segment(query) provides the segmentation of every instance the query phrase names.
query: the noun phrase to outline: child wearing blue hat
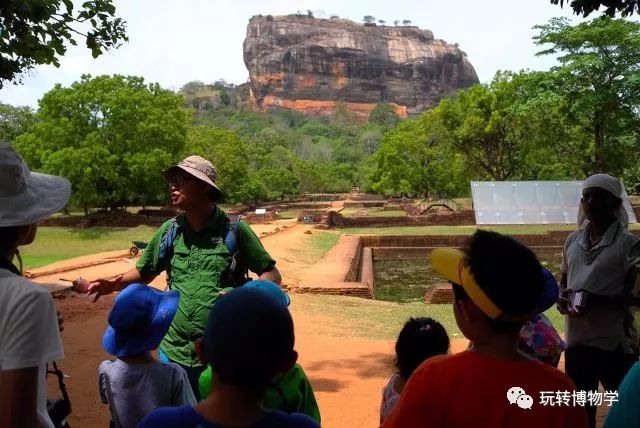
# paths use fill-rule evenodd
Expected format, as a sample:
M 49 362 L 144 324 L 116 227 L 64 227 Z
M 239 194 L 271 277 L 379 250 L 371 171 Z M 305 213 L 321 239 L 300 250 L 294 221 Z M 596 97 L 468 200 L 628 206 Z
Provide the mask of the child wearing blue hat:
M 159 406 L 171 406 L 194 405 L 196 401 L 185 371 L 178 364 L 161 362 L 155 359 L 150 352 L 158 347 L 169 327 L 177 310 L 179 299 L 179 292 L 175 291 L 162 292 L 143 284 L 132 284 L 121 292 L 116 299 L 108 318 L 109 325 L 103 336 L 103 349 L 118 358 L 113 361 L 108 360 L 101 363 L 99 370 L 99 386 L 101 401 L 109 406 L 112 428 L 135 428 L 143 417 Z
M 242 427 L 315 428 L 320 426 L 307 415 L 297 413 L 289 414 L 276 410 L 266 410 L 262 405 L 263 395 L 276 375 L 287 372 L 295 365 L 297 354 L 294 349 L 294 333 L 292 317 L 282 300 L 261 288 L 241 287 L 231 291 L 216 301 L 210 313 L 203 340 L 196 345 L 200 358 L 213 367 L 212 390 L 208 397 L 194 407 L 166 408 L 157 409 L 144 418 L 138 428 L 195 428 Z

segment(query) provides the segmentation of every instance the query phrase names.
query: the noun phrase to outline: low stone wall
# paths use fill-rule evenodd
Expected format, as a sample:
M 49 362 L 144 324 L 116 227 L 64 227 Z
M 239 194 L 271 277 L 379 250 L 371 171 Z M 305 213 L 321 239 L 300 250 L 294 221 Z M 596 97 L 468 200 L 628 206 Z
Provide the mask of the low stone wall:
M 351 258 L 349 269 L 346 274 L 344 278 L 344 282 L 358 282 L 363 251 L 362 239 L 358 239 L 357 245 L 352 259 Z
M 298 213 L 297 221 L 304 223 L 321 223 L 327 219 L 327 211 L 321 210 L 303 210 Z
M 85 217 L 75 216 L 50 218 L 43 221 L 38 225 L 45 227 L 49 226 L 54 227 L 82 228 L 95 227 L 135 227 L 143 225 L 153 227 L 158 227 L 176 214 L 164 216 L 152 216 L 140 215 L 123 212 L 115 212 L 113 213 L 94 213 Z
M 270 223 L 272 221 L 280 219 L 280 216 L 273 211 L 268 211 L 263 215 L 259 215 L 254 212 L 249 212 L 241 216 L 242 220 L 250 224 Z
M 380 207 L 384 207 L 384 206 L 386 202 L 384 201 L 345 201 L 342 205 L 346 208 L 367 208 Z
M 334 227 L 386 227 L 409 226 L 451 225 L 475 225 L 475 217 L 473 211 L 461 211 L 463 212 L 440 213 L 436 213 L 423 216 L 374 217 L 370 216 L 364 217 L 345 217 L 338 213 L 334 212 L 330 213 L 329 222 L 329 226 Z
M 360 280 L 359 282 L 367 285 L 370 292 L 370 297 L 373 298 L 374 296 L 375 285 L 374 278 L 373 257 L 373 253 L 372 248 L 366 247 L 362 249 L 362 255 L 360 267 Z
M 425 260 L 432 248 L 418 247 L 365 247 L 364 250 L 371 249 L 373 256 L 376 260 Z

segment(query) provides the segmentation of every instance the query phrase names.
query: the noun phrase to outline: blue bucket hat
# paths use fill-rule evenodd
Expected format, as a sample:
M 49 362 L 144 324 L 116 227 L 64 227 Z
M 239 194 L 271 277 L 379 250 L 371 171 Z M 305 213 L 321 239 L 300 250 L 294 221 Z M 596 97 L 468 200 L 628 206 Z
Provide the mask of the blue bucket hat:
M 281 287 L 271 281 L 267 280 L 255 280 L 248 282 L 241 287 L 246 288 L 260 289 L 266 291 L 275 297 L 280 301 L 286 306 L 289 306 L 290 302 L 290 297 L 283 291 Z
M 552 272 L 545 268 L 543 268 L 544 283 L 543 287 L 543 291 L 538 301 L 536 308 L 536 314 L 539 314 L 545 311 L 554 305 L 557 301 L 559 297 L 559 287 L 557 282 Z
M 179 298 L 179 291 L 162 292 L 143 284 L 131 284 L 118 295 L 110 312 L 108 318 L 109 325 L 104 333 L 102 342 L 105 351 L 117 357 L 124 357 L 150 351 L 158 347 L 163 338 L 166 334 L 178 308 Z

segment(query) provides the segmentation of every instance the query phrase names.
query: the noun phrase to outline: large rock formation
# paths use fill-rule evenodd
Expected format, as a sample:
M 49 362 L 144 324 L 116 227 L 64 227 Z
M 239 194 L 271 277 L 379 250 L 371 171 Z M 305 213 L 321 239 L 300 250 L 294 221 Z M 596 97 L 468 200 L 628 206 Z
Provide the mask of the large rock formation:
M 333 110 L 338 102 L 343 102 L 346 107 L 363 119 L 379 103 L 391 103 L 399 114 L 418 113 L 437 104 L 441 98 L 478 82 L 477 76 L 465 53 L 455 46 L 433 37 L 433 32 L 415 27 L 400 27 L 364 25 L 341 19 L 319 19 L 297 15 L 271 17 L 255 16 L 249 21 L 244 47 L 244 61 L 249 71 L 252 96 L 259 109 L 285 108 L 298 110 L 310 114 L 325 114 Z

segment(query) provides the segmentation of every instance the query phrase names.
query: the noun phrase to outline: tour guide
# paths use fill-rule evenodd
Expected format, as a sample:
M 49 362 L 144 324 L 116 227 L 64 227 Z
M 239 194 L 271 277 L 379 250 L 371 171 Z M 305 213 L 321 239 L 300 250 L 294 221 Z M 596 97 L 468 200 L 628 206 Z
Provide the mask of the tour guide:
M 98 279 L 90 283 L 86 291 L 90 294 L 96 293 L 96 300 L 101 296 L 120 290 L 132 283 L 144 282 L 148 284 L 164 270 L 167 274 L 168 288 L 180 291 L 179 308 L 168 332 L 160 346 L 161 356 L 184 367 L 187 372 L 194 394 L 198 393 L 198 378 L 205 368 L 200 362 L 195 351 L 193 342 L 203 335 L 210 310 L 224 287 L 241 285 L 246 279 L 247 269 L 258 274 L 260 279 L 281 283 L 281 277 L 274 260 L 267 252 L 249 226 L 235 216 L 229 216 L 215 203 L 221 200 L 222 193 L 215 183 L 217 174 L 211 162 L 198 156 L 189 156 L 178 164 L 167 169 L 163 173 L 169 184 L 172 204 L 184 213 L 164 223 L 154 235 L 134 269 L 111 278 Z

